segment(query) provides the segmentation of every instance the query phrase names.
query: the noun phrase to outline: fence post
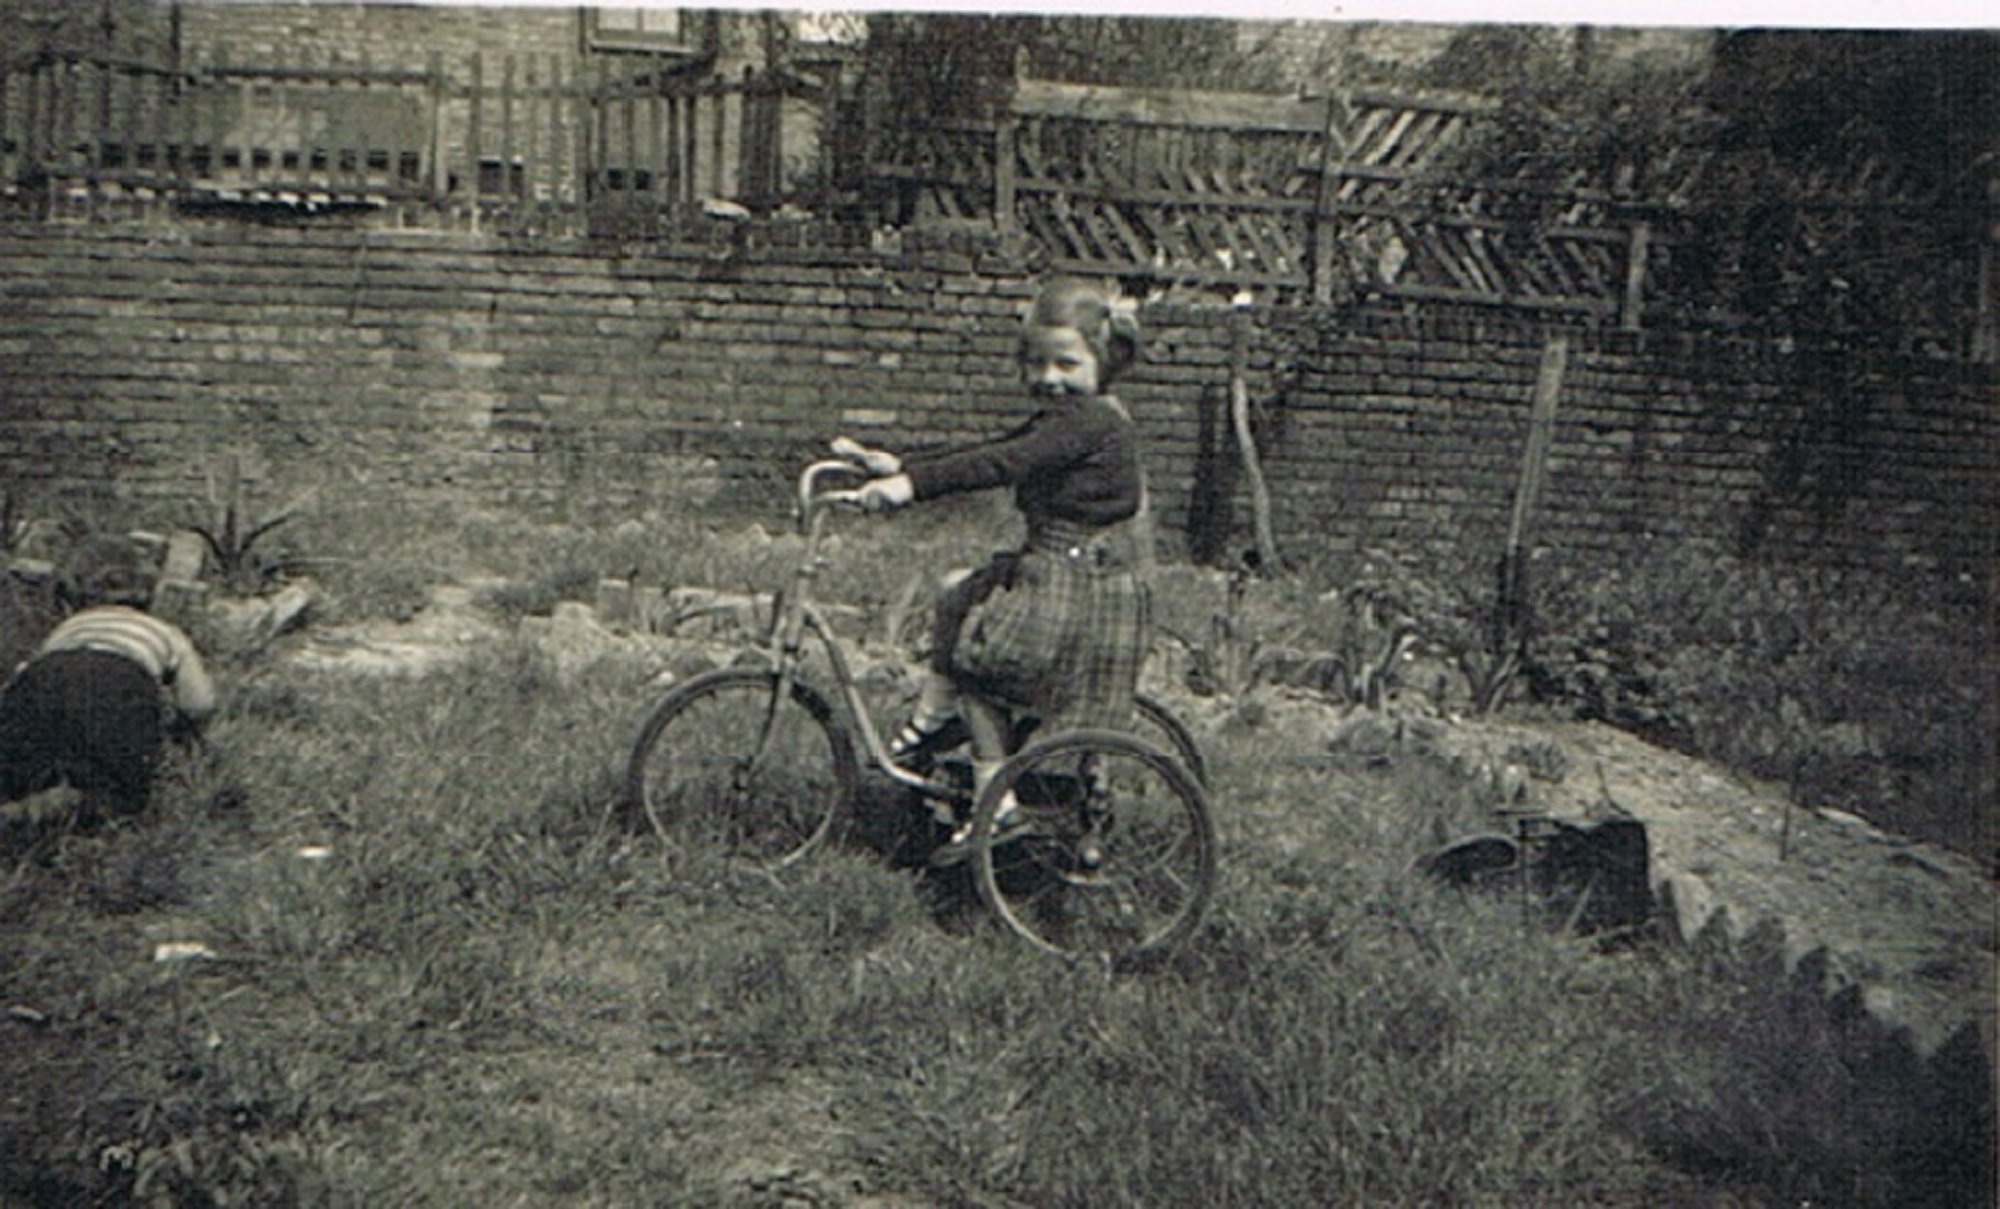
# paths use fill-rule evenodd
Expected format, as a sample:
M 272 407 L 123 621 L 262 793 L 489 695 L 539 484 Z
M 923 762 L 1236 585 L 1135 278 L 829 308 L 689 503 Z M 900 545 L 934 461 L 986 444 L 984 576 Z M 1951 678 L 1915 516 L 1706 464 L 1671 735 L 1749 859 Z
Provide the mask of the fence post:
M 560 201 L 564 195 L 565 181 L 564 167 L 566 159 L 565 120 L 562 62 L 553 53 L 545 61 L 544 89 L 538 97 L 538 107 L 546 124 L 548 162 L 542 176 L 547 200 Z
M 785 172 L 784 119 L 786 94 L 784 74 L 767 71 L 765 79 L 768 87 L 763 98 L 766 129 L 765 147 L 766 155 L 766 191 L 773 207 L 785 203 L 788 186 Z
M 52 159 L 63 176 L 75 175 L 77 166 L 74 162 L 74 149 L 77 144 L 77 129 L 83 92 L 82 64 L 73 57 L 64 60 L 61 66 L 62 100 L 59 111 L 60 120 L 54 145 Z
M 572 221 L 578 230 L 588 232 L 591 221 L 588 205 L 591 201 L 597 150 L 593 125 L 594 111 L 590 95 L 590 73 L 596 57 L 586 56 L 579 58 L 551 59 L 552 99 L 551 127 L 564 131 L 564 145 L 572 208 Z
M 446 166 L 445 132 L 446 124 L 447 92 L 441 52 L 431 51 L 427 57 L 427 96 L 429 104 L 429 128 L 426 143 L 428 189 L 432 206 L 442 206 L 447 190 L 448 176 Z
M 737 111 L 737 139 L 740 152 L 742 107 L 739 99 L 735 106 L 731 106 L 731 93 L 725 80 L 719 76 L 714 82 L 714 121 L 710 151 L 710 187 L 706 196 L 722 199 L 730 198 L 736 187 L 740 187 L 740 170 L 735 178 L 725 175 L 729 166 L 729 120 L 732 107 Z
M 147 76 L 145 67 L 135 67 L 119 74 L 119 78 L 124 81 L 125 102 L 119 109 L 121 120 L 120 144 L 123 149 L 121 167 L 127 179 L 136 185 L 139 179 L 141 138 L 139 126 L 139 116 L 142 110 L 142 96 Z
M 371 143 L 375 137 L 364 123 L 352 123 L 352 148 L 351 152 L 352 174 L 349 187 L 358 195 L 365 194 L 369 185 Z M 368 99 L 374 90 L 372 56 L 364 50 L 358 58 L 358 69 L 351 89 L 342 88 L 335 84 L 332 89 L 336 97 L 351 93 L 354 107 L 366 112 Z M 330 66 L 337 65 L 337 58 Z
M 40 59 L 27 63 L 23 93 L 22 120 L 22 136 L 18 143 L 20 150 L 17 160 L 17 171 L 22 178 L 29 175 L 38 164 L 41 76 L 44 69 Z
M 99 199 L 113 112 L 113 92 L 114 70 L 110 61 L 112 52 L 110 41 L 112 19 L 107 5 L 104 18 L 105 37 L 101 61 L 94 66 L 95 108 L 89 145 L 88 173 L 91 186 L 91 203 L 95 206 Z
M 648 208 L 655 221 L 667 210 L 666 197 L 667 125 L 665 93 L 667 73 L 664 60 L 656 59 L 646 78 L 647 92 L 644 103 L 647 116 L 647 137 L 645 141 L 645 157 L 651 171 Z
M 1327 95 L 1327 107 L 1319 158 L 1319 177 L 1311 220 L 1312 234 L 1308 276 L 1313 302 L 1322 306 L 1332 303 L 1337 248 L 1334 206 L 1337 199 L 1339 170 L 1349 161 L 1348 131 L 1352 121 L 1352 107 L 1344 90 L 1334 90 Z
M 0 70 L 0 180 L 12 181 L 17 178 L 16 157 L 7 150 L 19 146 L 21 142 L 13 137 L 11 121 L 12 111 L 9 104 L 15 74 L 18 70 L 18 65 L 8 65 L 4 70 Z
M 1231 338 L 1229 361 L 1229 389 L 1231 422 L 1250 492 L 1256 546 L 1262 567 L 1274 574 L 1280 566 L 1272 522 L 1271 499 L 1251 421 L 1248 375 L 1253 329 L 1248 307 L 1240 304 L 1231 308 L 1229 321 Z
M 1018 181 L 1016 162 L 1019 117 L 1010 112 L 1001 118 L 995 130 L 994 153 L 995 157 L 993 215 L 996 227 L 1003 231 L 1012 231 L 1016 224 Z
M 763 197 L 765 160 L 763 101 L 757 69 L 754 65 L 745 65 L 739 95 L 739 129 L 736 150 L 736 201 L 753 209 L 761 208 L 765 202 Z
M 511 200 L 518 200 L 518 192 L 515 176 L 515 162 L 518 154 L 515 112 L 517 95 L 516 71 L 517 67 L 517 55 L 509 51 L 504 57 L 502 77 L 501 146 L 500 156 L 501 192 Z M 520 157 L 524 166 L 525 171 L 526 157 Z
M 638 185 L 641 168 L 641 142 L 639 134 L 641 108 L 637 82 L 645 68 L 627 70 L 619 84 L 621 103 L 624 203 L 629 212 L 643 204 Z M 653 60 L 655 66 L 650 70 L 657 70 L 657 60 Z
M 207 57 L 204 63 L 201 94 L 207 105 L 207 124 L 205 148 L 207 166 L 200 172 L 218 179 L 223 177 L 227 159 L 226 78 L 213 57 Z
M 662 99 L 660 206 L 663 211 L 678 212 L 683 205 L 684 181 L 683 158 L 684 103 L 679 91 L 663 76 L 658 85 Z
M 1620 315 L 1620 326 L 1627 331 L 1638 331 L 1642 325 L 1645 282 L 1647 274 L 1651 236 L 1651 226 L 1649 222 L 1642 220 L 1634 223 L 1631 231 Z
M 178 67 L 174 93 L 176 108 L 173 136 L 174 144 L 172 167 L 177 187 L 185 185 L 187 178 L 196 174 L 196 143 L 199 133 L 197 118 L 198 99 L 203 93 L 196 85 L 195 65 L 191 63 L 184 67 Z
M 470 181 L 475 223 L 478 215 L 480 197 L 483 193 L 484 125 L 485 92 L 484 81 L 484 51 L 473 51 L 470 68 L 469 103 L 467 134 L 467 176 Z

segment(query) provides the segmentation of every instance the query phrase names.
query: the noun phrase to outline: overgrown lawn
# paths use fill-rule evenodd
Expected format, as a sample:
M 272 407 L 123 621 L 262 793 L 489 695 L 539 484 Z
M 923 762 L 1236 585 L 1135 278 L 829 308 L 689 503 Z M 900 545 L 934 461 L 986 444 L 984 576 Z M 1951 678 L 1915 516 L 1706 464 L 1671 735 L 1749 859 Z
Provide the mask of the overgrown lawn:
M 1990 1110 L 1943 1100 L 1912 1072 L 1855 1064 L 1838 1021 L 1740 958 L 1643 943 L 1615 948 L 1553 931 L 1513 899 L 1463 898 L 1412 878 L 1408 863 L 1435 843 L 1434 822 L 1480 807 L 1467 787 L 1421 762 L 1347 763 L 1247 721 L 1213 738 L 1223 878 L 1210 918 L 1167 968 L 1122 978 L 1040 957 L 985 920 L 961 887 L 850 846 L 776 878 L 618 828 L 611 807 L 625 748 L 653 695 L 648 668 L 602 664 L 569 678 L 526 641 L 506 640 L 462 666 L 411 679 L 326 676 L 264 658 L 234 665 L 210 763 L 178 766 L 152 816 L 91 835 L 13 827 L 0 871 L 0 1201 L 57 1204 L 773 1204 L 811 1196 L 832 1204 L 1892 1204 L 1990 1201 Z M 512 574 L 522 603 L 633 569 L 657 582 L 769 587 L 784 553 L 746 544 L 747 520 L 711 521 L 419 541 L 326 577 L 341 617 L 418 606 L 420 581 Z M 850 535 L 838 592 L 881 620 L 917 573 L 967 549 L 964 520 Z M 168 942 L 204 944 L 213 957 L 155 962 Z

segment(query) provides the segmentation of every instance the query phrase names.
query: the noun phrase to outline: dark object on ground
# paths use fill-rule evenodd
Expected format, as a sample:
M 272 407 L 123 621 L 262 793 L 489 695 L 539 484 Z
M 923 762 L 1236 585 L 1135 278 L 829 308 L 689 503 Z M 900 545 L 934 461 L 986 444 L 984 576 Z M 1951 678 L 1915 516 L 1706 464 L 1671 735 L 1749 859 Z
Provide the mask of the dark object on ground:
M 1550 819 L 1535 819 L 1525 840 L 1499 835 L 1479 835 L 1455 842 L 1418 860 L 1417 870 L 1442 882 L 1469 889 L 1492 890 L 1521 887 L 1523 849 L 1528 890 L 1551 916 L 1585 935 L 1628 934 L 1649 924 L 1654 912 L 1648 845 L 1644 825 L 1632 819 L 1611 819 L 1587 827 Z

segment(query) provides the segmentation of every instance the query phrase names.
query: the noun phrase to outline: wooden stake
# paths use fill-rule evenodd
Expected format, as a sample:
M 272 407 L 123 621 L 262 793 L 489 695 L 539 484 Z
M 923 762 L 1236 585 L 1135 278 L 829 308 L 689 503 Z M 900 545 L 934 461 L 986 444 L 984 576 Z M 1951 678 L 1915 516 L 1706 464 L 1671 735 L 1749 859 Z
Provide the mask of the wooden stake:
M 1641 220 L 1633 225 L 1630 237 L 1625 279 L 1620 311 L 1620 327 L 1628 331 L 1639 331 L 1643 324 L 1643 308 L 1651 239 L 1651 225 Z
M 1989 177 L 1988 188 L 1989 214 L 1996 216 L 1989 219 L 1985 238 L 1980 245 L 1979 269 L 1976 306 L 1971 343 L 1971 358 L 1975 363 L 1992 364 L 2000 354 L 2000 335 L 1996 335 L 1996 328 L 2000 328 L 2000 316 L 1996 316 L 1996 295 L 2000 295 L 2000 253 L 2000 173 Z
M 1530 427 L 1507 537 L 1507 550 L 1510 557 L 1515 556 L 1525 542 L 1533 508 L 1541 486 L 1553 437 L 1555 417 L 1567 360 L 1568 343 L 1566 336 L 1554 335 L 1545 341 L 1533 397 Z
M 1270 496 L 1250 422 L 1247 374 L 1249 351 L 1250 325 L 1248 311 L 1240 307 L 1232 311 L 1232 341 L 1230 371 L 1230 397 L 1232 422 L 1246 477 L 1250 487 L 1257 548 L 1262 567 L 1274 572 L 1279 565 L 1272 527 Z
M 1546 464 L 1553 439 L 1556 413 L 1567 360 L 1568 338 L 1555 334 L 1545 342 L 1534 392 L 1529 431 L 1500 569 L 1492 653 L 1496 660 L 1506 658 L 1523 638 L 1527 591 L 1524 553 L 1534 507 L 1546 470 Z

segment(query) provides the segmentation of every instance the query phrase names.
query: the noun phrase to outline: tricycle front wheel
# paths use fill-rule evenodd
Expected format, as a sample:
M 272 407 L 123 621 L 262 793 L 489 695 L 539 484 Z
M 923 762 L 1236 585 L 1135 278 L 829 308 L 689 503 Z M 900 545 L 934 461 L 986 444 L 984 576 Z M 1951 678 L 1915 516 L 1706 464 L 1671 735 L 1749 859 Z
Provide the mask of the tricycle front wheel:
M 665 842 L 724 850 L 769 869 L 791 866 L 825 845 L 852 811 L 859 773 L 852 742 L 827 700 L 809 685 L 793 681 L 787 690 L 776 671 L 753 668 L 726 668 L 700 675 L 671 691 L 655 708 L 640 731 L 628 761 L 624 800 Z

